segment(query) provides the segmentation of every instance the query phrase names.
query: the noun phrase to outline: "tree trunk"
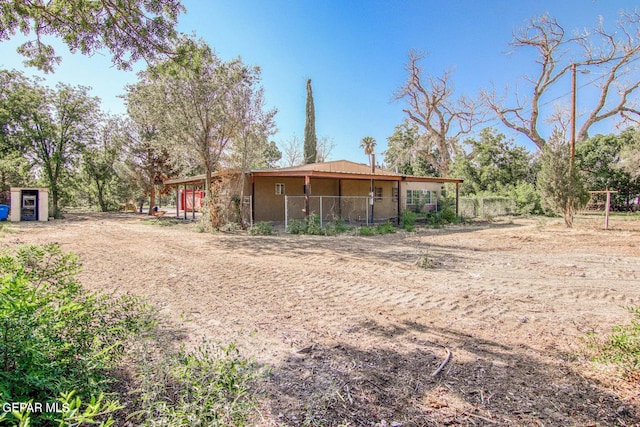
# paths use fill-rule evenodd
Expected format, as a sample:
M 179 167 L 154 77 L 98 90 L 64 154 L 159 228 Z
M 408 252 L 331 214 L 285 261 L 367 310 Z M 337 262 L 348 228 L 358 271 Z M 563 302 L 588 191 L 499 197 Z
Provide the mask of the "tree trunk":
M 150 190 L 150 207 L 149 205 L 148 215 L 152 215 L 156 202 L 156 198 L 155 185 L 151 183 Z
M 97 179 L 96 181 L 97 191 L 97 196 L 99 205 L 102 212 L 107 212 L 108 209 L 104 200 L 104 188 L 103 184 L 102 187 Z
M 60 210 L 58 205 L 59 203 L 59 194 L 58 190 L 57 185 L 56 185 L 52 183 L 51 186 L 51 202 L 53 210 L 53 217 L 57 219 L 61 218 L 61 215 Z

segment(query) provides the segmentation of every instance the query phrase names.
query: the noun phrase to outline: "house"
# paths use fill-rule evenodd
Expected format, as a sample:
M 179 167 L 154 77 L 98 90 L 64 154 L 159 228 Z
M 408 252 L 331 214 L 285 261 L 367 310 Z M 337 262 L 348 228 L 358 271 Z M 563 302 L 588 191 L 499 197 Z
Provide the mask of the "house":
M 301 219 L 310 214 L 317 214 L 323 221 L 341 218 L 349 222 L 368 222 L 395 220 L 405 209 L 437 210 L 444 183 L 454 183 L 456 187 L 456 211 L 459 185 L 464 180 L 451 178 L 410 176 L 345 160 L 339 160 L 293 167 L 251 170 L 244 178 L 235 173 L 235 192 L 241 192 L 245 198 L 244 202 L 249 205 L 249 210 L 252 221 L 268 221 L 287 222 L 293 219 Z M 187 186 L 192 185 L 192 190 L 204 183 L 204 175 L 194 177 L 165 180 L 164 186 L 183 187 L 183 193 L 188 192 Z

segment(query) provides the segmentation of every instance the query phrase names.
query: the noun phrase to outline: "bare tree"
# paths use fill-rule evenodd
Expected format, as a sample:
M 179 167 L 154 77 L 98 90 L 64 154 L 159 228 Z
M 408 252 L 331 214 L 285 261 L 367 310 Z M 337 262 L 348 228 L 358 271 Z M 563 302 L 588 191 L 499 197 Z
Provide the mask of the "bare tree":
M 534 18 L 524 27 L 514 33 L 511 45 L 517 48 L 534 48 L 537 52 L 536 62 L 539 68 L 537 76 L 524 78 L 530 86 L 530 96 L 523 95 L 516 89 L 511 106 L 507 102 L 508 88 L 504 96 L 498 96 L 495 89 L 482 92 L 482 98 L 504 125 L 525 135 L 541 150 L 546 144 L 546 138 L 540 134 L 538 127 L 546 97 L 559 83 L 563 76 L 568 76 L 575 69 L 589 71 L 602 77 L 594 79 L 593 84 L 600 92 L 577 133 L 577 142 L 588 138 L 590 128 L 596 123 L 618 115 L 624 120 L 638 122 L 640 114 L 634 95 L 640 85 L 640 79 L 625 77 L 638 68 L 632 63 L 640 58 L 640 14 L 636 11 L 632 13 L 623 13 L 614 31 L 606 31 L 602 20 L 590 31 L 576 32 L 569 36 L 556 19 L 548 15 Z M 557 120 L 559 116 L 557 108 L 550 119 L 554 120 L 566 129 L 566 115 L 563 123 Z
M 282 154 L 281 165 L 284 167 L 290 167 L 302 165 L 304 160 L 303 158 L 302 143 L 296 135 L 292 135 L 282 143 L 281 147 Z
M 406 68 L 409 75 L 406 82 L 394 95 L 395 100 L 406 100 L 407 108 L 403 109 L 411 121 L 417 124 L 420 130 L 419 135 L 422 147 L 420 154 L 426 158 L 443 177 L 447 175 L 455 148 L 461 135 L 469 133 L 474 127 L 483 120 L 475 101 L 465 96 L 454 99 L 454 92 L 450 71 L 446 71 L 442 76 L 424 76 L 420 63 L 425 55 L 411 50 Z
M 335 147 L 335 141 L 331 138 L 325 136 L 318 138 L 317 143 L 316 162 L 321 163 L 326 162 L 330 157 L 332 152 Z

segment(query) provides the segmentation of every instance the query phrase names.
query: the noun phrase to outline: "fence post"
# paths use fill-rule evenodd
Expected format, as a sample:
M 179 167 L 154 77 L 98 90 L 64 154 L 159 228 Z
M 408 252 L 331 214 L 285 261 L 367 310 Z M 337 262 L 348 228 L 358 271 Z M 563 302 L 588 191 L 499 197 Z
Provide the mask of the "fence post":
M 284 196 L 285 206 L 285 232 L 287 232 L 288 226 L 288 196 L 286 195 Z
M 367 227 L 369 224 L 369 197 L 367 197 L 365 198 L 366 210 L 366 221 Z

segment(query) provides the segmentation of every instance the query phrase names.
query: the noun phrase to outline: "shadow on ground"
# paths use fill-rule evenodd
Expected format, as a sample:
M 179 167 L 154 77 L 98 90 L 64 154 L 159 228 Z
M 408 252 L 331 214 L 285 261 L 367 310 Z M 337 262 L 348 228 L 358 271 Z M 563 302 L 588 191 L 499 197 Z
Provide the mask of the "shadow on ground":
M 281 424 L 294 426 L 337 425 L 403 426 L 480 425 L 572 425 L 627 426 L 638 425 L 637 408 L 630 407 L 614 395 L 602 389 L 596 382 L 588 380 L 574 372 L 560 359 L 545 363 L 520 349 L 511 349 L 497 343 L 480 339 L 458 332 L 411 323 L 390 328 L 368 320 L 359 326 L 359 330 L 376 336 L 383 347 L 386 338 L 399 336 L 410 345 L 401 350 L 385 348 L 363 348 L 347 342 L 329 345 L 316 344 L 293 354 L 281 365 L 275 367 L 262 386 L 271 411 Z M 432 376 L 444 359 L 447 350 L 436 342 L 446 342 L 453 354 L 451 360 L 437 376 Z M 415 332 L 430 337 L 433 341 L 417 339 Z

